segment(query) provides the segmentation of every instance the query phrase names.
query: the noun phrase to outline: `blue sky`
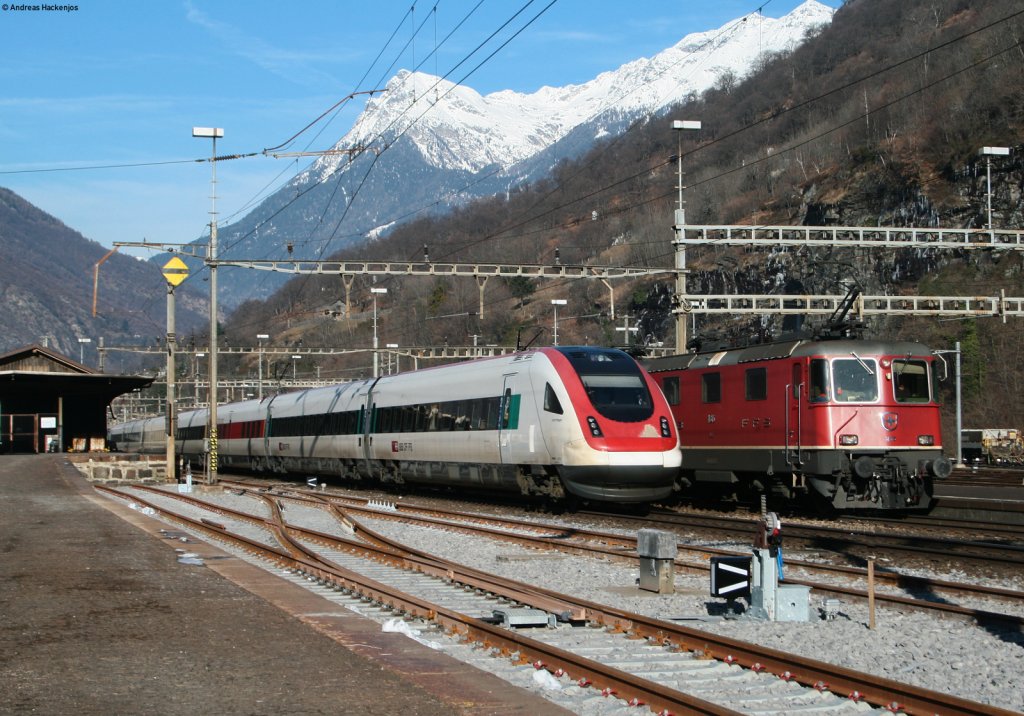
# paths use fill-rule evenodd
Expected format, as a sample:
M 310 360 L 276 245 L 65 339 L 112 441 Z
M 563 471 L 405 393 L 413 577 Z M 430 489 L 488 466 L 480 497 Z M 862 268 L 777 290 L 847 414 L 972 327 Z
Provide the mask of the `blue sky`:
M 654 55 L 692 32 L 710 30 L 762 7 L 766 15 L 779 18 L 802 0 L 555 0 L 347 0 L 306 0 L 294 3 L 264 0 L 45 0 L 50 4 L 68 3 L 74 11 L 19 9 L 41 5 L 43 0 L 7 0 L 0 7 L 0 40 L 5 64 L 0 95 L 0 183 L 89 238 L 109 247 L 115 241 L 188 242 L 202 235 L 210 215 L 210 164 L 190 161 L 210 155 L 211 140 L 192 138 L 192 126 L 223 127 L 226 136 L 217 145 L 218 154 L 255 153 L 281 144 L 349 93 L 381 86 L 395 71 L 422 63 L 421 70 L 444 75 L 522 8 L 526 8 L 450 77 L 457 80 L 482 63 L 464 82 L 482 94 L 507 89 L 530 93 L 541 87 L 581 83 L 636 58 Z M 245 213 L 251 204 L 313 161 L 260 157 L 217 164 L 217 210 L 222 223 Z M 350 129 L 363 103 L 356 99 L 300 137 L 293 149 L 327 149 Z M 468 15 L 434 57 L 426 57 Z M 841 0 L 825 0 L 835 8 Z

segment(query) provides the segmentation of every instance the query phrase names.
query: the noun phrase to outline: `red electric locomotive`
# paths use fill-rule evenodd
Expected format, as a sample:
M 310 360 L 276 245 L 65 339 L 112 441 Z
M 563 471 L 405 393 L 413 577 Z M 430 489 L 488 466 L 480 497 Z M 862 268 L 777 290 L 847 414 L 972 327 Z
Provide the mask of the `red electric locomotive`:
M 739 348 L 704 351 L 649 360 L 645 364 L 665 393 L 678 425 L 683 456 L 679 489 L 718 486 L 728 492 L 772 493 L 791 500 L 806 494 L 837 509 L 928 510 L 933 496 L 932 478 L 949 476 L 953 464 L 942 453 L 939 406 L 934 383 L 933 355 L 920 343 L 873 341 L 847 337 L 832 340 L 801 338 Z

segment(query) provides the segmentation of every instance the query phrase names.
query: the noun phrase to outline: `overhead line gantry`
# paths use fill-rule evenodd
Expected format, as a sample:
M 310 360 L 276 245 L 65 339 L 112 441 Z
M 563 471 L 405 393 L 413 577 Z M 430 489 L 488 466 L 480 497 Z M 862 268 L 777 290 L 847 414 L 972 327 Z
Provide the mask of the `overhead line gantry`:
M 673 244 L 678 252 L 688 246 L 796 247 L 818 246 L 836 248 L 891 249 L 918 249 L 1024 251 L 1024 230 L 960 229 L 905 227 L 748 225 L 679 225 Z M 997 296 L 917 296 L 859 295 L 851 312 L 861 318 L 870 315 L 944 316 L 957 318 L 988 317 L 1024 317 L 1024 298 L 1007 297 L 1002 290 Z M 677 322 L 684 321 L 687 314 L 786 314 L 819 315 L 832 314 L 842 303 L 846 296 L 834 295 L 680 294 L 678 307 L 674 309 Z
M 972 250 L 1024 250 L 1024 230 L 960 229 L 903 227 L 818 226 L 687 225 L 682 227 L 681 237 L 675 243 L 691 246 L 755 246 L 764 245 L 787 246 L 823 246 L 880 249 L 932 248 Z
M 598 279 L 608 288 L 610 297 L 610 318 L 615 319 L 614 291 L 609 281 L 613 279 L 644 277 L 678 272 L 672 268 L 652 268 L 597 266 L 558 264 L 553 265 L 523 264 L 373 260 L 239 260 L 217 259 L 214 263 L 219 266 L 229 266 L 284 273 L 314 275 L 341 275 L 345 289 L 346 315 L 351 315 L 351 288 L 357 275 L 380 276 L 462 277 L 473 277 L 477 281 L 479 293 L 479 318 L 485 315 L 484 291 L 489 278 L 585 279 Z

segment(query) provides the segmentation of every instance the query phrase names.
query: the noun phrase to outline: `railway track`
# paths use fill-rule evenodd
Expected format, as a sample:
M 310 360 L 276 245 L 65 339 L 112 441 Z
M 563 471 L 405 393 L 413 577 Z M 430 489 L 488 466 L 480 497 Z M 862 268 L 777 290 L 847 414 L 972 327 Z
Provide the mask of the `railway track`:
M 575 525 L 569 528 L 557 523 L 469 513 L 437 507 L 405 503 L 383 512 L 367 498 L 329 496 L 348 510 L 377 518 L 419 523 L 441 529 L 457 530 L 536 548 L 637 563 L 635 528 L 651 526 L 648 520 L 615 516 L 613 522 L 633 528 L 629 533 L 588 529 Z M 1024 619 L 1021 615 L 955 603 L 951 599 L 971 601 L 990 605 L 994 602 L 1018 606 L 1024 604 L 1024 592 L 971 582 L 959 582 L 915 575 L 892 567 L 892 562 L 880 551 L 873 577 L 875 582 L 892 592 L 874 591 L 874 599 L 895 606 L 970 618 L 981 624 L 993 624 L 1024 628 Z M 818 592 L 868 601 L 866 558 L 857 560 L 857 566 L 826 561 L 813 561 L 786 557 L 786 564 L 792 575 L 782 582 L 807 586 Z M 749 556 L 749 551 L 691 544 L 683 538 L 675 564 L 676 572 L 709 573 L 709 558 L 723 556 Z M 298 501 L 309 500 L 309 493 L 282 485 L 276 494 Z M 753 521 L 738 520 L 745 527 L 737 533 L 741 542 L 753 535 Z M 849 552 L 841 545 L 841 560 L 849 561 Z M 230 483 L 245 489 L 252 488 L 251 483 Z M 608 513 L 595 513 L 599 519 L 609 519 Z M 737 523 L 731 518 L 725 518 L 731 529 Z M 713 526 L 720 518 L 708 518 Z
M 1020 468 L 985 467 L 969 468 L 956 468 L 949 477 L 942 480 L 942 484 L 976 486 L 1017 487 L 1024 485 L 1024 469 Z
M 416 522 L 437 528 L 458 530 L 536 548 L 637 563 L 636 538 L 630 535 L 508 518 L 466 514 L 443 509 L 402 505 L 391 511 L 383 511 L 361 500 L 340 498 L 347 510 L 376 518 Z M 1000 624 L 1024 629 L 1024 616 L 960 605 L 948 601 L 952 597 L 1024 605 L 1024 593 L 980 584 L 955 582 L 906 574 L 881 567 L 873 571 L 875 581 L 903 593 L 874 592 L 874 598 L 881 602 L 903 607 L 971 618 L 983 624 Z M 820 593 L 866 600 L 870 596 L 864 586 L 868 578 L 866 568 L 786 558 L 787 567 L 810 575 L 821 574 L 832 580 L 828 582 L 789 577 L 783 583 L 808 586 Z M 748 556 L 749 551 L 681 544 L 675 567 L 677 571 L 709 573 L 709 558 L 721 556 Z M 303 493 L 294 491 L 292 499 L 303 500 Z
M 874 591 L 874 599 L 903 607 L 967 617 L 984 624 L 1004 624 L 1024 629 L 1024 620 L 1020 615 L 954 603 L 951 598 L 990 605 L 994 602 L 1018 606 L 1024 603 L 1024 592 L 975 582 L 958 582 L 916 575 L 897 568 L 896 552 L 916 553 L 912 546 L 919 536 L 902 534 L 894 539 L 895 549 L 887 548 L 885 539 L 855 541 L 846 528 L 838 530 L 843 539 L 832 538 L 833 528 L 824 527 L 826 538 L 817 537 L 813 527 L 802 537 L 814 551 L 836 550 L 833 560 L 810 560 L 785 557 L 791 575 L 784 583 L 805 585 L 819 592 L 867 601 L 868 556 L 876 558 L 873 580 L 892 592 Z M 629 534 L 572 526 L 570 530 L 557 523 L 483 515 L 473 515 L 460 511 L 407 503 L 397 506 L 393 515 L 368 506 L 370 499 L 330 497 L 350 510 L 387 519 L 413 520 L 443 529 L 456 529 L 514 543 L 526 543 L 535 548 L 637 562 L 635 530 L 654 525 L 686 535 L 697 525 L 725 531 L 729 538 L 750 543 L 755 523 L 751 519 L 697 516 L 668 513 L 669 520 L 658 520 L 658 515 L 636 518 L 600 513 L 581 513 L 629 530 Z M 723 556 L 748 556 L 750 551 L 691 544 L 684 537 L 676 563 L 676 571 L 709 573 L 709 558 Z M 930 560 L 938 554 L 948 561 L 951 553 L 926 544 L 921 551 Z M 309 493 L 282 485 L 280 492 L 300 501 L 307 498 Z M 854 543 L 862 548 L 863 557 L 851 558 Z M 794 526 L 788 523 L 785 532 L 787 544 Z M 244 488 L 252 485 L 228 482 Z M 1010 569 L 1015 569 L 1016 562 L 1010 559 Z M 992 561 L 982 556 L 983 564 Z M 869 532 L 866 537 L 879 537 Z
M 432 621 L 447 631 L 484 645 L 486 650 L 528 662 L 564 681 L 567 674 L 589 693 L 615 695 L 629 703 L 643 704 L 661 713 L 736 713 L 756 701 L 761 712 L 789 713 L 813 703 L 831 714 L 862 709 L 854 702 L 863 699 L 881 708 L 909 713 L 974 713 L 997 714 L 1010 712 L 715 635 L 477 572 L 393 543 L 358 522 L 349 511 L 336 506 L 303 504 L 286 495 L 260 495 L 265 507 L 256 515 L 189 500 L 193 508 L 216 514 L 220 520 L 177 514 L 172 518 L 221 541 L 231 540 L 303 579 L 313 579 L 361 599 L 370 598 L 392 610 Z M 461 594 L 469 590 L 485 595 L 483 604 L 456 607 L 438 597 L 425 598 L 409 587 L 409 569 L 422 573 L 437 572 L 433 587 L 440 581 Z M 357 539 L 305 529 L 285 521 L 281 513 L 292 514 L 308 509 L 334 509 L 341 531 L 354 531 Z M 510 630 L 493 623 L 523 616 L 521 604 L 546 615 L 557 614 L 561 623 Z M 179 495 L 152 495 L 151 508 L 169 517 L 166 501 L 185 502 Z M 235 524 L 256 530 L 258 539 L 235 533 Z M 387 563 L 388 573 L 370 570 L 366 562 Z M 120 498 L 141 501 L 137 494 L 110 490 Z
M 835 526 L 787 521 L 784 533 L 786 544 L 798 543 L 810 548 L 818 548 L 865 557 L 869 554 L 906 555 L 919 559 L 932 559 L 940 561 L 963 560 L 1018 569 L 1024 566 L 1024 543 L 984 541 L 918 533 L 884 533 L 874 530 L 858 529 L 848 523 Z M 716 530 L 733 537 L 752 534 L 755 522 L 752 518 L 724 517 L 656 510 L 644 519 L 650 524 L 679 529 L 699 527 L 703 529 Z

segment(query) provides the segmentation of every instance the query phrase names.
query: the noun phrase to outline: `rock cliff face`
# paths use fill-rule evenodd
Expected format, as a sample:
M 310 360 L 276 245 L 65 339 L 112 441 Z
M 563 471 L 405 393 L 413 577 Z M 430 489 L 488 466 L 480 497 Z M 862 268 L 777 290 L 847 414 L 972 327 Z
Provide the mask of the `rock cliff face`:
M 768 247 L 756 249 L 691 250 L 687 283 L 688 294 L 818 294 L 843 295 L 852 286 L 869 295 L 929 294 L 936 295 L 971 295 L 970 282 L 980 280 L 983 285 L 972 293 L 994 297 L 1003 289 L 1010 295 L 1021 295 L 1014 287 L 1024 283 L 1024 258 L 1015 253 L 995 251 L 955 251 L 934 248 L 894 249 L 799 247 Z M 805 189 L 798 225 L 817 226 L 881 226 L 987 228 L 987 181 L 984 159 L 976 159 L 949 177 L 955 195 L 942 198 L 941 204 L 911 182 L 882 184 L 868 172 L 848 178 L 843 195 L 829 203 L 820 202 L 819 187 L 813 184 Z M 739 316 L 714 320 L 701 316 L 697 320 L 698 333 L 713 341 L 735 342 L 765 340 L 795 325 L 775 316 Z M 1024 156 L 1007 159 L 992 183 L 994 227 L 1019 226 L 1024 222 Z M 671 336 L 674 332 L 671 297 L 664 284 L 655 288 L 634 308 L 641 317 L 641 336 Z M 874 317 L 870 327 L 878 336 L 899 329 L 900 319 Z M 819 319 L 808 319 L 811 324 L 824 321 Z

